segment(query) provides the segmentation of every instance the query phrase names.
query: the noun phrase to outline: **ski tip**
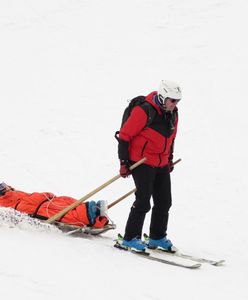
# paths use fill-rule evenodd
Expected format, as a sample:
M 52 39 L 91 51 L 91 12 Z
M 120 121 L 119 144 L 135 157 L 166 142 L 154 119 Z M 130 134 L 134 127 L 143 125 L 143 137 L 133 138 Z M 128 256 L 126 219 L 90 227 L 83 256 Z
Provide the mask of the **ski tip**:
M 197 269 L 201 267 L 202 265 L 199 263 L 192 265 L 188 268 L 193 269 Z
M 211 264 L 214 266 L 220 266 L 224 264 L 225 262 L 225 260 L 219 260 L 221 261 L 217 261 Z

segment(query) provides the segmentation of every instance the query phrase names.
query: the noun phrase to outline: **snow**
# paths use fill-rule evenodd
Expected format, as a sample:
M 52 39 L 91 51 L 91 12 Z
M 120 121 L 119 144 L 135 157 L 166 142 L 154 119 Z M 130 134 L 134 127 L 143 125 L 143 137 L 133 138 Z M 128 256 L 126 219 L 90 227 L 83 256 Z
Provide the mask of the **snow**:
M 112 248 L 113 240 L 119 231 L 123 233 L 132 198 L 132 196 L 110 209 L 109 215 L 117 225 L 117 229 L 104 234 L 100 237 L 74 238 L 66 236 L 55 230 L 41 230 L 35 226 L 13 227 L 1 222 L 0 229 L 1 244 L 0 251 L 0 289 L 1 299 L 100 299 L 192 299 L 244 300 L 248 298 L 247 283 L 248 267 L 247 214 L 247 116 L 247 98 L 246 94 L 248 61 L 247 56 L 247 2 L 243 0 L 175 1 L 128 0 L 124 1 L 76 0 L 0 0 L 0 81 L 1 121 L 0 179 L 26 192 L 45 191 L 79 198 L 118 174 L 117 144 L 113 136 L 119 126 L 122 113 L 127 99 L 156 90 L 161 79 L 175 80 L 181 84 L 183 92 L 183 100 L 179 103 L 180 117 L 179 129 L 175 147 L 175 158 L 183 158 L 172 173 L 173 199 L 168 235 L 183 252 L 206 257 L 226 260 L 225 266 L 217 267 L 205 265 L 199 270 L 186 270 L 145 260 Z M 110 203 L 133 188 L 132 178 L 120 179 L 96 195 L 92 199 L 105 199 Z M 144 231 L 148 232 L 149 214 L 146 219 Z

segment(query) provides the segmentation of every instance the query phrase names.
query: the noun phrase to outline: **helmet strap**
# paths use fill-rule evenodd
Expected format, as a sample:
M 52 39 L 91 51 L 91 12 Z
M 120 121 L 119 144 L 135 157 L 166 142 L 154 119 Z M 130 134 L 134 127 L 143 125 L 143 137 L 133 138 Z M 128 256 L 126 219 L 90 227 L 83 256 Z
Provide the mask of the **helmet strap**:
M 153 100 L 155 104 L 156 104 L 162 109 L 164 109 L 163 104 L 163 102 L 161 98 L 160 99 L 158 94 L 156 95 L 155 95 Z

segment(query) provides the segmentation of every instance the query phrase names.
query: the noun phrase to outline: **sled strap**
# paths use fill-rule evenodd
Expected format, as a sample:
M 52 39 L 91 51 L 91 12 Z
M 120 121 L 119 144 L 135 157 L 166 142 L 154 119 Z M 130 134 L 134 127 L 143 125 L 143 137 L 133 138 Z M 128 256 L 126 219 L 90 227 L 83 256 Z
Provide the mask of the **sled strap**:
M 39 204 L 34 212 L 34 213 L 31 214 L 30 217 L 37 218 L 38 218 L 38 214 L 37 214 L 40 208 L 44 203 L 49 201 L 50 200 L 46 199 Z M 45 219 L 47 219 L 46 216 Z

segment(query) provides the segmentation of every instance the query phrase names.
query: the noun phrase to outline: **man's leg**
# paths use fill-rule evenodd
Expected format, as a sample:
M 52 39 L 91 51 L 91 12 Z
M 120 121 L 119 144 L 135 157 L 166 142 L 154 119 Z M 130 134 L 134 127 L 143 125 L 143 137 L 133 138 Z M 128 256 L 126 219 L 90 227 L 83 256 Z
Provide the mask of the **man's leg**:
M 152 209 L 152 213 L 150 227 L 150 239 L 160 239 L 166 236 L 167 231 L 167 227 L 169 215 L 169 210 L 171 206 L 172 201 L 171 196 L 171 185 L 170 174 L 167 166 L 164 168 L 156 168 L 156 178 L 155 178 L 153 194 L 152 193 L 154 205 Z
M 127 222 L 125 230 L 125 234 L 124 239 L 126 240 L 130 240 L 136 237 L 141 238 L 142 230 L 146 213 L 150 210 L 151 206 L 150 205 L 150 199 L 153 191 L 153 187 L 155 176 L 155 169 L 147 165 L 141 165 L 132 171 L 132 174 L 137 190 L 135 194 L 136 198 L 132 206 Z

